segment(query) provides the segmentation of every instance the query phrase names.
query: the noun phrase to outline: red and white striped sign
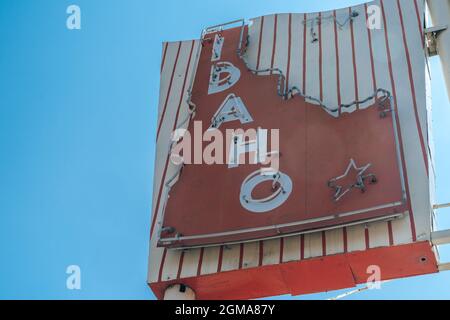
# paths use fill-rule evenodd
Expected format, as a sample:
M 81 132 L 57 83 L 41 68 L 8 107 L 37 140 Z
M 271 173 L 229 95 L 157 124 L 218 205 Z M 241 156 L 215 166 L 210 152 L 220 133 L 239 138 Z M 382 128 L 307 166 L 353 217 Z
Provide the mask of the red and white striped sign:
M 437 271 L 430 243 L 430 188 L 433 170 L 428 140 L 429 105 L 427 101 L 423 28 L 424 2 L 420 0 L 386 0 L 328 12 L 301 14 L 277 14 L 256 18 L 244 30 L 242 57 L 235 52 L 241 40 L 241 27 L 206 34 L 203 40 L 164 43 L 163 49 L 153 204 L 153 213 L 148 282 L 159 297 L 170 283 L 185 283 L 192 287 L 199 298 L 250 298 L 286 293 L 296 294 L 349 287 L 366 280 L 364 275 L 369 264 L 380 264 L 384 271 L 383 278 L 395 278 Z M 262 129 L 255 136 L 248 139 L 245 148 L 237 149 L 226 143 L 222 164 L 186 164 L 180 173 L 180 165 L 172 163 L 170 154 L 174 146 L 173 131 L 185 128 L 192 136 L 191 146 L 204 150 L 211 141 L 196 141 L 195 120 L 204 125 L 199 131 L 202 136 L 213 123 L 226 139 L 226 129 Z M 248 157 L 254 143 L 263 143 L 265 150 L 279 152 L 279 175 L 265 179 L 254 173 L 266 166 L 256 159 L 253 163 L 230 165 L 230 154 L 238 150 Z M 272 129 L 279 129 L 279 145 L 275 151 L 270 139 Z M 305 277 L 303 282 L 292 279 L 301 269 Z M 254 287 L 235 291 L 243 282 Z M 286 85 L 276 86 L 282 73 Z

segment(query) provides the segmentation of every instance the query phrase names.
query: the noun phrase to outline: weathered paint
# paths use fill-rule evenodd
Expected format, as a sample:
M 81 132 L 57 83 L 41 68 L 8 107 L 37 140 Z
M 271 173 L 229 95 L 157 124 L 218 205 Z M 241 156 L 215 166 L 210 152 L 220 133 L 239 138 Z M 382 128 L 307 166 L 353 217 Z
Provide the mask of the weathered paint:
M 251 213 L 241 206 L 238 193 L 242 183 L 249 174 L 260 168 L 262 164 L 243 164 L 231 169 L 226 165 L 185 165 L 179 182 L 172 187 L 165 211 L 163 225 L 173 227 L 175 231 L 161 235 L 161 241 L 168 241 L 177 233 L 182 233 L 180 239 L 168 247 L 185 247 L 195 245 L 215 244 L 271 237 L 276 235 L 327 227 L 383 216 L 392 215 L 405 211 L 403 200 L 400 165 L 398 159 L 393 119 L 390 115 L 381 119 L 378 105 L 344 114 L 337 119 L 322 109 L 299 98 L 284 100 L 278 96 L 275 88 L 277 76 L 258 76 L 246 71 L 244 63 L 236 54 L 240 28 L 222 31 L 225 42 L 221 57 L 242 70 L 239 81 L 229 90 L 205 96 L 202 91 L 208 84 L 210 76 L 210 44 L 205 44 L 200 60 L 192 98 L 197 106 L 195 121 L 201 121 L 206 131 L 219 105 L 231 92 L 242 98 L 254 121 L 243 125 L 238 121 L 223 123 L 219 129 L 225 137 L 225 130 L 239 128 L 263 128 L 280 130 L 280 171 L 290 176 L 294 188 L 285 203 L 267 213 Z M 328 179 L 341 175 L 349 165 L 350 158 L 354 158 L 358 166 L 372 164 L 368 171 L 376 174 L 378 182 L 372 185 L 367 182 L 367 192 L 363 193 L 354 189 L 340 201 L 332 201 L 333 191 L 327 185 Z M 286 67 L 288 59 L 272 54 L 274 65 L 280 61 Z M 187 130 L 196 134 L 192 121 Z M 281 25 L 281 16 L 276 18 L 278 29 Z M 354 183 L 353 179 L 344 179 L 344 183 Z M 268 196 L 262 189 L 261 197 Z M 259 231 L 246 231 L 257 227 Z
M 352 24 L 341 28 L 334 23 L 323 24 L 320 31 L 322 38 L 328 39 L 312 46 L 309 28 L 302 22 L 319 14 L 279 14 L 256 18 L 248 31 L 250 41 L 245 58 L 252 67 L 276 67 L 288 74 L 289 86 L 303 87 L 308 94 L 321 96 L 330 103 L 348 102 L 356 96 L 362 97 L 378 86 L 393 92 L 398 112 L 398 123 L 402 140 L 401 151 L 409 202 L 404 218 L 388 222 L 384 221 L 346 227 L 331 231 L 311 233 L 292 237 L 233 245 L 233 248 L 207 247 L 185 251 L 183 257 L 178 251 L 157 247 L 156 233 L 163 210 L 165 191 L 164 182 L 175 173 L 175 168 L 165 164 L 168 154 L 171 130 L 184 119 L 187 113 L 187 91 L 179 104 L 183 78 L 194 43 L 193 60 L 189 66 L 189 77 L 196 69 L 195 54 L 201 42 L 186 41 L 164 44 L 159 112 L 160 133 L 158 137 L 153 202 L 153 235 L 150 242 L 149 272 L 148 281 L 158 297 L 170 282 L 183 282 L 195 289 L 198 298 L 252 298 L 287 293 L 296 294 L 349 287 L 365 281 L 363 270 L 370 264 L 381 263 L 387 279 L 437 272 L 436 263 L 429 244 L 431 225 L 431 212 L 429 179 L 430 157 L 429 150 L 429 117 L 427 113 L 425 85 L 425 60 L 422 31 L 424 7 L 424 0 L 374 1 L 382 8 L 382 30 L 364 28 L 365 4 L 350 8 L 361 14 Z M 322 283 L 319 275 L 309 274 L 310 278 L 318 280 L 307 285 L 296 281 L 287 286 L 280 270 L 288 265 L 298 272 L 310 268 L 318 261 L 342 271 L 342 277 Z M 357 281 L 350 281 L 345 271 L 348 267 L 336 266 L 334 260 L 346 259 L 350 256 L 360 270 Z M 332 14 L 343 18 L 350 12 L 347 8 L 320 14 L 321 18 Z M 169 87 L 174 67 L 176 69 L 170 92 Z M 426 263 L 416 259 L 420 256 L 427 256 Z M 235 292 L 229 281 L 241 288 Z M 177 63 L 175 63 L 179 44 L 180 50 Z M 358 107 L 366 108 L 370 103 Z M 164 112 L 166 98 L 168 102 Z

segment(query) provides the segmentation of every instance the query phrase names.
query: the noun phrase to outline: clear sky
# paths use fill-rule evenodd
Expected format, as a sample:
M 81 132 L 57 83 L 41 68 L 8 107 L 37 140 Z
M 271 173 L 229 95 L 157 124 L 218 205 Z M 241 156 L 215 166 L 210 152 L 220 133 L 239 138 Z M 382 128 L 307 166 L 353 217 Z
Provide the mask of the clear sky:
M 231 0 L 221 1 L 199 0 L 120 0 L 0 0 L 0 298 L 63 299 L 154 299 L 146 283 L 149 232 L 161 47 L 161 41 L 198 38 L 202 28 L 222 22 L 272 13 L 317 11 L 357 4 L 364 1 L 340 0 Z M 431 69 L 433 76 L 433 124 L 436 149 L 437 202 L 450 202 L 450 107 L 444 87 L 438 58 L 431 58 Z M 384 283 L 382 290 L 373 290 L 351 296 L 355 299 L 450 298 L 450 272 L 427 276 Z M 66 267 L 73 264 L 81 266 L 81 290 L 66 290 Z M 81 30 L 67 30 L 66 25 L 66 9 L 71 3 L 81 7 Z M 450 228 L 450 211 L 440 210 L 438 214 L 439 228 Z M 339 294 L 334 292 L 298 297 L 294 299 L 324 299 Z M 450 249 L 441 247 L 441 257 L 444 262 L 450 261 Z

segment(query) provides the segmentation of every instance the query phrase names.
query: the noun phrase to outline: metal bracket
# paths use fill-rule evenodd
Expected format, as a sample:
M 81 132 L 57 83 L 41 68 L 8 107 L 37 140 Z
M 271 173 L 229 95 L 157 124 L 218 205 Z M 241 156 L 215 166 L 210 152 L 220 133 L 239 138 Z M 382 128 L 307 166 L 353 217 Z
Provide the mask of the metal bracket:
M 434 231 L 431 233 L 431 241 L 433 245 L 437 245 L 450 244 L 450 229 L 446 230 Z
M 208 27 L 202 30 L 201 39 L 202 39 L 208 34 L 218 32 L 225 30 L 225 28 L 229 28 L 231 26 L 236 24 L 240 24 L 244 25 L 245 24 L 245 20 L 243 19 L 240 19 L 236 20 L 220 24 Z
M 167 226 L 165 227 L 161 227 L 159 231 L 159 238 L 161 238 L 161 235 L 164 233 L 172 234 L 173 233 L 176 231 L 174 227 Z
M 437 49 L 437 36 L 438 38 L 440 32 L 444 31 L 449 27 L 446 25 L 442 26 L 436 26 L 428 28 L 425 28 L 424 33 L 425 33 L 427 52 L 428 50 L 428 56 L 432 57 L 438 54 Z
M 378 109 L 380 110 L 380 118 L 384 118 L 388 115 L 387 114 L 392 112 L 393 111 L 392 107 L 393 103 L 393 98 L 392 96 L 388 96 L 384 95 L 380 98 L 376 97 L 378 105 Z

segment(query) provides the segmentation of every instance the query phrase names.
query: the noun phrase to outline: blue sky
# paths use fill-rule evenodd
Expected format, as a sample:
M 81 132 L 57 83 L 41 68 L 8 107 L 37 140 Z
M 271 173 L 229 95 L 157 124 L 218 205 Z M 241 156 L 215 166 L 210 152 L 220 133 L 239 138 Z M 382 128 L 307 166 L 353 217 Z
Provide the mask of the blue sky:
M 0 298 L 61 299 L 150 299 L 154 297 L 146 285 L 146 274 L 154 157 L 161 41 L 197 38 L 203 27 L 240 18 L 248 18 L 270 13 L 316 11 L 357 4 L 363 1 L 339 0 L 328 1 L 286 0 L 229 0 L 220 2 L 171 0 L 159 1 L 129 0 L 42 0 L 0 0 Z M 450 202 L 450 137 L 448 130 L 450 107 L 444 87 L 438 58 L 432 58 L 431 63 L 433 78 L 433 125 L 436 148 L 437 202 Z M 405 299 L 450 299 L 450 272 L 416 278 L 399 280 L 384 284 L 383 290 L 371 290 L 352 297 L 356 299 Z M 70 31 L 66 27 L 66 9 L 71 3 L 81 7 L 82 29 Z M 72 264 L 81 266 L 81 290 L 66 290 L 66 267 Z M 450 210 L 442 210 L 438 213 L 440 229 L 450 228 Z M 335 292 L 298 297 L 294 299 L 323 299 L 339 294 Z M 441 253 L 443 261 L 450 261 L 450 251 L 443 246 Z

